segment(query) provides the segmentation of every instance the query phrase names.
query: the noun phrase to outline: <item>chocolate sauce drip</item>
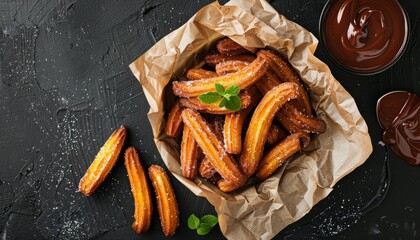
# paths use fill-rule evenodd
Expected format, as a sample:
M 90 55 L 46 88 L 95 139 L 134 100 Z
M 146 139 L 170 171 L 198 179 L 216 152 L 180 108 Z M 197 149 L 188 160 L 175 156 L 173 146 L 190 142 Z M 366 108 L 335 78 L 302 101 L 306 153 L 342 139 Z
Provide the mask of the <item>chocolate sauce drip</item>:
M 387 94 L 378 100 L 377 111 L 378 119 L 384 131 L 382 137 L 384 143 L 388 145 L 396 155 L 404 160 L 411 165 L 420 166 L 420 99 L 416 94 L 407 92 L 392 92 Z

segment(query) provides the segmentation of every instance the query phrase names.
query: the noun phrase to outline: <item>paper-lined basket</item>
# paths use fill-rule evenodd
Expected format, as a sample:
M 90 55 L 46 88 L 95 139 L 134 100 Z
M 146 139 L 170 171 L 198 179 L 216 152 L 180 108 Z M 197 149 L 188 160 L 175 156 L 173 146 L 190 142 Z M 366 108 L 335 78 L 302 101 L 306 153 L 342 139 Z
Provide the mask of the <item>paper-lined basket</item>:
M 312 34 L 297 24 L 280 15 L 264 0 L 233 0 L 222 6 L 216 2 L 202 8 L 184 25 L 166 36 L 130 65 L 130 69 L 140 82 L 150 106 L 148 117 L 153 130 L 154 140 L 164 162 L 173 175 L 195 194 L 206 198 L 215 208 L 218 214 L 221 231 L 228 239 L 269 239 L 273 237 L 289 224 L 303 217 L 315 204 L 328 195 L 339 180 L 363 163 L 373 151 L 366 123 L 361 116 L 353 99 L 345 89 L 335 80 L 327 66 L 313 55 L 318 42 Z M 224 194 L 209 182 L 198 178 L 194 182 L 182 177 L 180 172 L 179 155 L 179 144 L 164 134 L 165 116 L 175 98 L 172 92 L 171 80 L 183 76 L 188 69 L 202 64 L 204 55 L 215 41 L 223 36 L 227 36 L 245 47 L 254 48 L 270 47 L 286 57 L 298 72 L 309 89 L 309 94 L 318 116 L 326 121 L 327 129 L 325 133 L 314 138 L 310 145 L 301 153 L 292 158 L 263 183 L 249 184 L 233 194 Z

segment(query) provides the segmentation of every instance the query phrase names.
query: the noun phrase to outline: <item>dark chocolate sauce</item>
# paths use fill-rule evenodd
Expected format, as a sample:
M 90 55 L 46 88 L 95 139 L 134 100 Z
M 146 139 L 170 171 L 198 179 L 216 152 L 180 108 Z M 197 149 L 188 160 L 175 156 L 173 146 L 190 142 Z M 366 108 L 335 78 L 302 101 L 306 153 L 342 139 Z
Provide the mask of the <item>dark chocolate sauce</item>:
M 408 34 L 408 23 L 401 7 L 396 0 L 376 1 L 378 0 L 335 0 L 330 3 L 324 11 L 324 15 L 322 23 L 322 32 L 325 44 L 331 56 L 340 64 L 344 67 L 360 73 L 369 73 L 379 71 L 385 68 L 398 58 L 404 47 Z
M 381 126 L 384 130 L 382 137 L 384 143 L 390 146 L 390 147 L 395 154 L 406 161 L 411 165 L 420 166 L 420 99 L 416 94 L 407 92 L 397 91 L 399 92 L 392 92 L 385 95 L 378 100 L 377 109 L 377 115 Z

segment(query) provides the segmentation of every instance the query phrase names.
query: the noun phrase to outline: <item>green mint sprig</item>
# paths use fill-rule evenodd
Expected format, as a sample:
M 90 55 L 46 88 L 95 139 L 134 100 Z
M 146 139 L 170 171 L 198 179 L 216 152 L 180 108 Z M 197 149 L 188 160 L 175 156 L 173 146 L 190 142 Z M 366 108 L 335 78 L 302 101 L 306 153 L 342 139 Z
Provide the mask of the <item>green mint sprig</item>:
M 220 107 L 224 107 L 229 110 L 233 111 L 237 111 L 241 109 L 242 105 L 241 106 L 241 101 L 238 95 L 239 95 L 240 91 L 240 87 L 237 84 L 229 86 L 226 90 L 222 84 L 217 83 L 215 84 L 216 92 L 210 92 L 203 94 L 199 95 L 198 97 L 203 103 L 210 104 L 216 103 L 216 102 L 220 101 L 219 106 Z
M 192 213 L 188 219 L 188 227 L 192 230 L 196 230 L 198 235 L 204 235 L 208 234 L 213 227 L 218 224 L 218 219 L 216 216 L 212 215 L 206 215 L 204 216 L 200 219 L 195 215 L 193 214 Z

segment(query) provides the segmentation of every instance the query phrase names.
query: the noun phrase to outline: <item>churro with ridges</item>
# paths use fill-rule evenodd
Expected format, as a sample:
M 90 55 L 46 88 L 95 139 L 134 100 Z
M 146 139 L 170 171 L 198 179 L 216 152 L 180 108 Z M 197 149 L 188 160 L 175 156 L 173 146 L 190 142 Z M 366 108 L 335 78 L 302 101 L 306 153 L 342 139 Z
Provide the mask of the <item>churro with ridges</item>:
M 182 175 L 187 178 L 191 180 L 194 180 L 197 174 L 199 149 L 193 136 L 190 130 L 187 126 L 184 126 L 181 144 L 180 160 L 181 164 Z
M 325 125 L 324 121 L 316 117 L 308 116 L 300 111 L 300 108 L 296 100 L 292 100 L 284 105 L 276 115 L 276 117 L 286 129 L 291 133 L 297 132 L 302 130 L 307 132 L 319 134 L 325 132 Z M 266 76 L 255 84 L 263 95 L 270 90 L 281 83 L 273 73 L 269 70 L 265 75 Z
M 173 81 L 173 90 L 175 95 L 183 97 L 193 97 L 209 92 L 216 92 L 215 85 L 217 82 L 227 88 L 232 85 L 238 85 L 241 90 L 253 84 L 261 78 L 268 69 L 268 65 L 263 58 L 258 58 L 246 67 L 239 71 L 235 73 L 225 75 L 212 78 L 205 79 L 192 81 Z
M 174 236 L 175 231 L 179 225 L 179 214 L 178 205 L 173 188 L 172 187 L 169 178 L 165 172 L 161 167 L 156 165 L 152 165 L 148 170 L 149 176 L 152 182 L 156 195 L 158 209 L 163 232 L 166 237 Z
M 249 51 L 242 46 L 231 39 L 230 38 L 226 38 L 219 41 L 216 46 L 217 50 L 223 55 L 231 56 L 243 54 L 249 52 Z
M 237 112 L 229 114 L 227 114 L 225 118 L 225 122 L 223 130 L 224 141 L 227 152 L 231 154 L 240 154 L 242 150 L 242 129 L 246 118 L 249 114 L 251 112 L 251 108 L 247 108 Z
M 140 159 L 135 148 L 129 147 L 125 152 L 125 165 L 127 170 L 133 196 L 135 209 L 134 213 L 134 217 L 135 221 L 133 222 L 132 227 L 136 234 L 140 234 L 146 232 L 149 228 L 151 221 L 153 205 L 152 206 L 151 195 L 150 190 L 146 178 L 146 174 L 140 162 Z
M 270 50 L 266 49 L 261 49 L 256 55 L 265 59 L 270 66 L 273 71 L 282 82 L 291 82 L 295 83 L 299 85 L 298 91 L 301 96 L 298 100 L 305 113 L 309 116 L 312 116 L 312 107 L 309 98 L 297 72 L 296 72 L 288 61 L 278 54 Z
M 181 133 L 183 125 L 181 115 L 182 111 L 184 108 L 180 103 L 178 99 L 173 106 L 168 116 L 165 129 L 166 134 L 170 137 L 176 137 Z
M 189 69 L 186 74 L 186 77 L 190 80 L 197 80 L 209 78 L 216 77 L 219 75 L 215 72 L 211 71 L 200 68 L 196 68 L 198 69 Z
M 205 56 L 205 63 L 210 66 L 215 67 L 217 64 L 225 61 L 234 60 L 249 62 L 250 62 L 254 61 L 256 57 L 254 55 L 248 54 L 239 55 L 233 56 L 229 56 L 223 55 L 219 53 L 211 53 Z
M 125 142 L 126 136 L 126 129 L 123 125 L 121 127 L 112 133 L 112 134 L 100 150 L 92 163 L 81 180 L 79 184 L 79 191 L 83 193 L 84 195 L 89 196 L 95 191 L 104 180 L 112 168 L 115 164 L 118 158 L 122 148 Z
M 237 72 L 238 71 L 239 71 L 248 65 L 249 65 L 249 62 L 234 60 L 228 60 L 230 61 L 225 61 L 217 64 L 215 68 L 217 74 L 220 75 L 224 75 Z
M 245 175 L 241 171 L 239 167 L 234 160 L 226 151 L 224 148 L 222 140 L 217 137 L 213 129 L 199 113 L 194 110 L 190 109 L 185 109 L 182 114 L 184 124 L 188 126 L 192 132 L 197 143 L 203 152 L 213 165 L 221 176 L 231 182 L 236 186 L 239 187 L 243 185 L 247 179 Z
M 281 111 L 287 119 L 291 121 L 294 125 L 299 127 L 302 130 L 306 132 L 311 133 L 321 134 L 325 132 L 326 126 L 325 122 L 321 119 L 317 117 L 309 117 L 304 114 L 305 113 L 300 112 L 297 108 L 292 105 L 285 105 L 281 110 Z
M 291 83 L 284 83 L 269 91 L 261 100 L 253 114 L 243 143 L 243 150 L 240 159 L 240 163 L 242 170 L 247 176 L 251 176 L 256 170 L 263 153 L 264 146 L 268 132 L 276 113 L 287 101 L 298 97 L 297 84 Z
M 290 135 L 270 150 L 262 159 L 259 165 L 256 177 L 260 179 L 260 180 L 264 180 L 273 174 L 274 171 L 279 167 L 290 157 L 295 153 L 302 149 L 302 145 L 307 145 L 304 142 L 310 141 L 307 138 L 307 134 L 302 132 L 298 132 L 300 133 L 295 133 Z

